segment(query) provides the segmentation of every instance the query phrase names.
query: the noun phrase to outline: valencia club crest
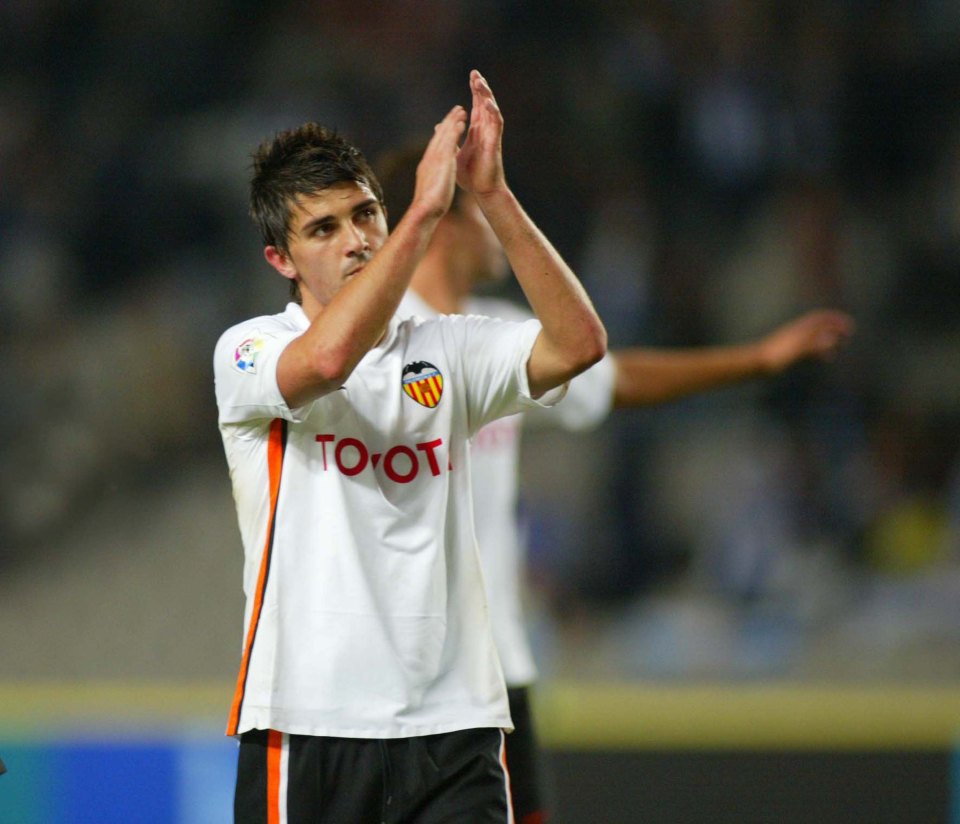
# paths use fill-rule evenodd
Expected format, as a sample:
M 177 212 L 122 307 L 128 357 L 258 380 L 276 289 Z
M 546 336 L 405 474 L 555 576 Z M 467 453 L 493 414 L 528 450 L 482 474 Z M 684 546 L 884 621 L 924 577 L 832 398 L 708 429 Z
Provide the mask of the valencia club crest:
M 443 377 L 440 371 L 433 365 L 424 361 L 418 361 L 404 366 L 402 378 L 402 387 L 405 394 L 418 403 L 428 408 L 435 408 L 440 400 L 443 389 Z

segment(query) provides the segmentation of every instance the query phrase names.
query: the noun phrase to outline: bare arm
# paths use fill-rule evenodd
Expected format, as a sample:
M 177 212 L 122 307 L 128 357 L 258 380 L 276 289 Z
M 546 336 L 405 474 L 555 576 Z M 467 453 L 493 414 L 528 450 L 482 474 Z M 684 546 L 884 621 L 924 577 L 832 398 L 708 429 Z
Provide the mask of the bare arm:
M 531 393 L 537 397 L 582 372 L 602 357 L 606 348 L 606 332 L 583 287 L 561 257 L 524 211 L 506 182 L 503 169 L 501 143 L 503 119 L 489 86 L 479 73 L 475 71 L 470 76 L 472 103 L 469 128 L 458 158 L 457 182 L 466 190 L 472 192 L 501 243 L 513 270 L 533 311 L 543 328 L 534 345 L 527 367 Z
M 758 341 L 740 345 L 683 349 L 630 348 L 612 351 L 616 372 L 614 392 L 614 408 L 626 408 L 668 402 L 688 395 L 754 378 L 777 374 L 799 361 L 810 358 L 830 358 L 853 332 L 853 320 L 845 313 L 829 310 L 820 310 L 807 313 L 785 324 Z
M 457 144 L 465 126 L 466 112 L 458 105 L 437 125 L 418 168 L 415 194 L 409 209 L 386 241 L 357 275 L 348 280 L 317 313 L 306 332 L 288 345 L 282 354 L 277 369 L 278 386 L 289 406 L 294 408 L 340 388 L 364 355 L 379 341 L 409 284 L 410 278 L 428 246 L 436 225 L 450 206 L 455 184 Z

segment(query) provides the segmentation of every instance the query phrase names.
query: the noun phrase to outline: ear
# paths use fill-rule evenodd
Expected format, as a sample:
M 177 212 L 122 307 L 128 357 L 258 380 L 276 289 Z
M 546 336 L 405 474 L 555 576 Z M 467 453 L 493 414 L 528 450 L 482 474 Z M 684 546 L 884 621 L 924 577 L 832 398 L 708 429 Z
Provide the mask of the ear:
M 264 249 L 264 256 L 267 262 L 284 277 L 291 280 L 295 280 L 298 274 L 295 266 L 289 255 L 278 248 L 274 246 L 266 246 Z

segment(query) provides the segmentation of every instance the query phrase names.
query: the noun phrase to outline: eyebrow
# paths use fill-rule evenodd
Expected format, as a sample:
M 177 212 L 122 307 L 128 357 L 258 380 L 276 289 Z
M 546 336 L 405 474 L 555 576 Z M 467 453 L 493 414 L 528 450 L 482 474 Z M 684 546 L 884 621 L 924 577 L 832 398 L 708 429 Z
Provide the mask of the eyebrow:
M 306 234 L 314 228 L 335 218 L 332 214 L 325 214 L 310 219 L 305 223 L 298 230 L 300 234 Z M 379 201 L 374 197 L 369 197 L 354 206 L 350 214 L 355 214 L 373 205 L 379 206 Z

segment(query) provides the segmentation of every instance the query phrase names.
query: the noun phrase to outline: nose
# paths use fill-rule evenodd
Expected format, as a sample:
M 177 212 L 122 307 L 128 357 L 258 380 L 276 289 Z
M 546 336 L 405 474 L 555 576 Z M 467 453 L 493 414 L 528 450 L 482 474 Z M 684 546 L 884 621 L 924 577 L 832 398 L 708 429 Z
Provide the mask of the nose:
M 369 245 L 366 234 L 362 227 L 355 224 L 351 223 L 346 235 L 347 238 L 346 251 L 347 256 L 355 256 L 366 255 L 369 251 Z

